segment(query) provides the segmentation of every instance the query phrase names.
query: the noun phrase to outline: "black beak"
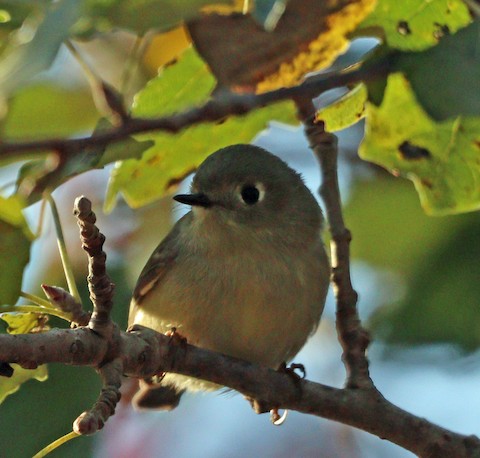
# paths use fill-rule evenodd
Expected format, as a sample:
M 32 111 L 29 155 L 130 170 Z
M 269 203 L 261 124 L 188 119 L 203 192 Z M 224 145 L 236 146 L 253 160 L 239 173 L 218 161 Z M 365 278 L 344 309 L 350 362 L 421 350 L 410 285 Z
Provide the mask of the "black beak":
M 212 202 L 205 193 L 195 193 L 193 194 L 180 194 L 173 197 L 173 199 L 181 203 L 193 206 L 200 206 L 206 208 L 210 207 L 212 204 Z

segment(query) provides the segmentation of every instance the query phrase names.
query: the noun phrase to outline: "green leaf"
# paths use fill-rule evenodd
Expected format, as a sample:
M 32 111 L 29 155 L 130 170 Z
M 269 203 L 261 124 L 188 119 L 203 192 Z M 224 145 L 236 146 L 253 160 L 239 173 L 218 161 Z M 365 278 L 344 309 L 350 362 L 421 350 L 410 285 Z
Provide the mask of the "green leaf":
M 420 206 L 417 193 L 408 181 L 383 173 L 378 173 L 372 177 L 361 177 L 353 184 L 350 195 L 345 206 L 345 217 L 354 236 L 354 242 L 350 248 L 353 260 L 360 260 L 383 270 L 395 270 L 408 280 L 418 274 L 419 262 L 428 256 L 431 251 L 436 249 L 448 240 L 453 232 L 477 215 L 473 213 L 437 218 L 428 217 Z
M 438 343 L 454 343 L 468 352 L 480 348 L 480 309 L 477 304 L 480 293 L 480 284 L 478 280 L 478 260 L 480 256 L 480 245 L 477 240 L 480 226 L 477 214 L 473 216 L 466 221 L 441 244 L 431 251 L 425 251 L 418 241 L 413 245 L 420 248 L 420 252 L 413 254 L 414 263 L 412 263 L 406 295 L 399 303 L 385 305 L 373 315 L 370 325 L 375 336 L 396 344 L 407 345 L 416 345 Z
M 31 81 L 31 78 L 41 71 L 47 69 L 53 61 L 62 42 L 68 37 L 70 28 L 78 18 L 79 10 L 79 2 L 75 0 L 62 0 L 49 3 L 49 8 L 42 21 L 36 24 L 37 19 L 32 19 L 32 24 L 15 32 L 12 36 L 0 59 L 0 94 L 4 97 L 20 86 Z
M 97 169 L 113 162 L 126 160 L 131 158 L 136 159 L 140 159 L 145 151 L 153 145 L 153 141 L 138 141 L 131 137 L 129 137 L 121 142 L 109 143 L 97 165 Z
M 75 25 L 74 33 L 81 35 L 90 34 L 95 31 L 106 32 L 116 28 L 123 28 L 142 35 L 149 30 L 166 31 L 199 14 L 201 8 L 213 3 L 231 5 L 234 0 L 222 0 L 218 1 L 206 0 L 84 0 L 83 5 L 83 12 L 82 19 Z
M 436 45 L 442 36 L 453 33 L 470 23 L 471 19 L 468 9 L 462 0 L 378 0 L 375 10 L 361 25 L 360 33 L 370 32 L 380 28 L 380 33 L 389 47 L 406 51 L 420 51 Z
M 433 215 L 442 215 L 476 210 L 480 208 L 480 166 L 479 162 L 480 142 L 480 117 L 458 118 L 437 123 L 429 117 L 419 105 L 412 90 L 403 75 L 397 73 L 389 76 L 384 98 L 379 108 L 369 103 L 367 109 L 366 134 L 358 152 L 363 159 L 382 165 L 396 175 L 402 175 L 412 180 L 419 194 L 422 206 L 427 213 Z
M 3 126 L 3 136 L 14 139 L 41 138 L 58 136 L 63 137 L 92 130 L 98 118 L 98 113 L 93 102 L 89 89 L 81 87 L 69 88 L 47 82 L 26 86 L 18 91 L 10 101 L 9 111 Z
M 442 120 L 460 115 L 480 115 L 480 50 L 479 46 L 480 32 L 480 21 L 475 21 L 471 25 L 451 36 L 444 37 L 437 46 L 422 53 L 406 53 L 398 56 L 395 68 L 405 74 L 415 92 L 416 97 L 430 116 L 437 120 Z
M 364 84 L 359 84 L 353 88 L 353 89 L 330 105 L 318 111 L 316 115 L 316 121 L 323 121 L 327 130 L 330 132 L 341 130 L 351 126 L 361 120 L 365 115 L 365 103 L 367 99 L 367 90 Z
M 17 197 L 13 196 L 9 198 L 0 197 L 0 263 L 3 267 L 0 273 L 0 304 L 14 304 L 17 300 L 19 296 L 22 280 L 23 271 L 29 260 L 29 256 L 30 246 L 33 236 L 30 231 L 21 211 L 21 206 Z
M 0 404 L 4 401 L 7 396 L 12 394 L 19 390 L 20 386 L 28 380 L 34 379 L 42 382 L 48 379 L 47 365 L 42 365 L 35 369 L 24 369 L 16 364 L 10 364 L 14 370 L 12 377 L 0 377 Z
M 43 192 L 47 189 L 51 191 L 72 177 L 93 169 L 100 169 L 109 163 L 127 158 L 137 158 L 154 143 L 150 141 L 138 141 L 132 138 L 128 138 L 122 141 L 110 144 L 106 147 L 94 145 L 64 156 L 62 161 L 53 161 L 53 168 L 52 162 L 48 156 L 43 159 L 37 159 L 26 162 L 20 169 L 17 180 L 17 193 L 23 197 L 28 205 L 32 204 L 42 198 Z M 112 124 L 106 119 L 100 119 L 94 131 L 93 136 L 113 128 Z
M 40 325 L 40 315 L 36 313 L 32 313 L 28 312 L 27 313 L 17 312 L 8 312 L 6 313 L 1 313 L 0 318 L 8 324 L 7 332 L 10 334 L 25 334 L 29 333 L 33 329 Z
M 147 204 L 165 195 L 169 187 L 190 173 L 210 154 L 220 148 L 235 143 L 248 142 L 273 119 L 292 123 L 296 121 L 293 103 L 287 102 L 256 110 L 245 116 L 231 117 L 217 124 L 207 123 L 193 126 L 173 135 L 165 132 L 156 132 L 139 135 L 138 139 L 154 141 L 154 146 L 145 151 L 141 160 L 129 160 L 119 163 L 112 172 L 105 203 L 106 209 L 110 210 L 114 205 L 116 194 L 121 192 L 130 206 L 137 207 Z M 188 49 L 177 63 L 167 68 L 143 90 L 136 97 L 133 108 L 133 115 L 141 117 L 150 117 L 161 116 L 206 102 L 215 86 L 216 82 L 206 66 L 193 49 Z

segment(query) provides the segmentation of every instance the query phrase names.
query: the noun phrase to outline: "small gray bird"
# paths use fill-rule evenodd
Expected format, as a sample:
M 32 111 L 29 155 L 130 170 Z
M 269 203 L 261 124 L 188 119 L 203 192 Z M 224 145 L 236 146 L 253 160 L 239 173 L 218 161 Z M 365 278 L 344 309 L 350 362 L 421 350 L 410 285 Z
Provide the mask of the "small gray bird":
M 139 324 L 164 333 L 174 328 L 192 344 L 276 369 L 293 358 L 318 326 L 329 284 L 329 263 L 321 237 L 323 217 L 317 202 L 298 174 L 279 158 L 256 146 L 240 144 L 224 148 L 209 156 L 200 166 L 193 180 L 190 194 L 176 195 L 174 200 L 192 206 L 192 210 L 179 220 L 168 235 L 154 251 L 143 270 L 136 285 L 130 307 L 129 325 Z M 143 383 L 133 402 L 139 408 L 171 409 L 177 406 L 184 390 L 213 390 L 221 387 L 205 381 L 169 373 L 158 383 Z

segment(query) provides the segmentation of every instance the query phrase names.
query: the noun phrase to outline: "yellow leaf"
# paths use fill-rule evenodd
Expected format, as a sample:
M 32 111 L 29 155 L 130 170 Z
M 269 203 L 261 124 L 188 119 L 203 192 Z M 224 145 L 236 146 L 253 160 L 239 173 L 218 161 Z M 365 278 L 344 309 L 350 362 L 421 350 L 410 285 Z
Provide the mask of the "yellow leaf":
M 190 40 L 183 26 L 181 26 L 165 33 L 159 34 L 153 38 L 144 55 L 143 60 L 145 66 L 153 72 L 157 72 L 158 69 L 179 57 L 182 53 L 190 44 Z
M 307 73 L 328 67 L 339 54 L 343 52 L 348 44 L 347 36 L 373 9 L 377 0 L 337 0 L 328 2 L 315 0 L 298 0 L 289 2 L 274 31 L 267 31 L 249 14 L 244 15 L 234 14 L 228 16 L 217 14 L 205 15 L 188 23 L 188 29 L 196 48 L 202 57 L 206 61 L 220 84 L 241 92 L 261 92 L 298 84 Z
M 307 73 L 327 68 L 332 64 L 336 57 L 346 51 L 349 43 L 347 35 L 355 30 L 357 26 L 374 8 L 376 0 L 361 0 L 352 2 L 326 16 L 323 22 L 324 26 L 317 37 L 309 44 L 307 50 L 298 54 L 290 61 L 282 63 L 277 71 L 260 82 L 257 86 L 257 92 L 265 92 L 279 88 L 293 86 L 299 83 Z

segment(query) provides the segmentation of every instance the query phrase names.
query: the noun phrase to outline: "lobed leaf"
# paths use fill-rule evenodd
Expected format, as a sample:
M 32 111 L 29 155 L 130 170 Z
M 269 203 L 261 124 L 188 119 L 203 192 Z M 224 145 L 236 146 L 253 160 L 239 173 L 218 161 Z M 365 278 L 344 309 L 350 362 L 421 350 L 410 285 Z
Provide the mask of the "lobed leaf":
M 377 35 L 381 37 L 389 47 L 405 51 L 420 51 L 436 45 L 443 36 L 454 33 L 471 22 L 471 18 L 467 7 L 462 0 L 378 0 L 375 9 L 360 26 L 359 34 Z
M 25 369 L 16 364 L 10 364 L 14 370 L 12 377 L 0 377 L 0 405 L 4 401 L 7 396 L 17 392 L 22 384 L 29 380 L 34 379 L 41 382 L 48 380 L 48 371 L 46 365 L 42 365 L 35 369 Z
M 417 99 L 430 116 L 437 120 L 443 120 L 460 115 L 480 115 L 480 54 L 479 49 L 480 21 L 476 21 L 467 27 L 459 31 L 454 35 L 444 37 L 438 45 L 422 53 L 403 53 L 396 57 L 395 68 L 406 75 L 415 93 Z
M 359 154 L 364 159 L 381 165 L 396 175 L 405 176 L 414 182 L 424 210 L 430 215 L 440 215 L 472 211 L 480 208 L 480 163 L 479 159 L 480 145 L 480 117 L 459 117 L 441 122 L 437 122 L 430 118 L 418 103 L 410 85 L 403 75 L 396 73 L 389 76 L 382 104 L 378 108 L 371 103 L 367 104 L 365 137 L 360 147 Z
M 0 313 L 0 318 L 8 324 L 7 332 L 10 334 L 26 334 L 36 328 L 43 323 L 42 316 L 37 313 L 28 312 L 24 313 L 20 312 L 8 312 L 4 313 Z

